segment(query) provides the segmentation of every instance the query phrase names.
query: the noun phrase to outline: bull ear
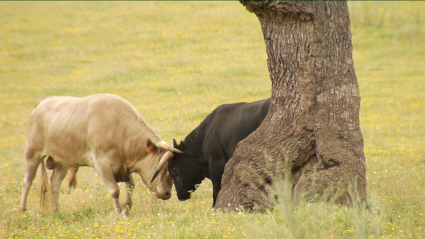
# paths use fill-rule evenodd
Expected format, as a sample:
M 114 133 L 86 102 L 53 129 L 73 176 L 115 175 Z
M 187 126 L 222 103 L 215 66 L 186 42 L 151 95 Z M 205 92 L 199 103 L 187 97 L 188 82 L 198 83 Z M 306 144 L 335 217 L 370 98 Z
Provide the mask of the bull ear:
M 158 149 L 158 147 L 149 139 L 148 138 L 145 151 L 148 153 L 156 152 Z
M 173 147 L 182 151 L 184 151 L 184 149 L 185 147 L 183 142 L 181 140 L 179 145 L 178 143 L 177 145 L 177 143 L 173 137 Z
M 184 141 L 180 141 L 179 148 L 182 150 L 186 149 L 185 148 L 185 146 L 183 142 Z

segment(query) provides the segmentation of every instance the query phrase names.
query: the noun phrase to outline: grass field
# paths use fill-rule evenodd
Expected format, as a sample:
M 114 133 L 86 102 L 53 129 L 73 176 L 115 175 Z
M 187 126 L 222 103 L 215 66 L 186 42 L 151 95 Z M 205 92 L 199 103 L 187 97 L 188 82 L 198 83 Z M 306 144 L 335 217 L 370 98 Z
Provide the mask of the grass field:
M 355 66 L 362 98 L 361 111 L 361 126 L 364 137 L 367 166 L 369 208 L 348 208 L 320 203 L 301 205 L 295 209 L 290 203 L 281 204 L 272 212 L 250 214 L 243 212 L 225 214 L 211 210 L 212 188 L 209 180 L 204 181 L 189 201 L 179 202 L 175 195 L 168 201 L 157 201 L 137 177 L 133 208 L 129 217 L 114 214 L 112 201 L 99 176 L 90 168 L 80 169 L 77 189 L 68 194 L 64 183 L 60 197 L 60 213 L 53 214 L 38 206 L 37 177 L 29 194 L 28 211 L 23 214 L 18 211 L 25 165 L 23 155 L 28 116 L 38 98 L 43 95 L 62 95 L 83 96 L 96 93 L 111 93 L 123 96 L 132 103 L 161 138 L 169 142 L 182 139 L 213 109 L 223 103 L 257 100 L 270 97 L 271 87 L 266 63 L 267 57 L 258 19 L 237 2 L 0 2 L 0 238 L 291 238 L 423 238 L 425 234 L 425 42 L 425 5 L 421 2 L 349 2 L 351 16 Z

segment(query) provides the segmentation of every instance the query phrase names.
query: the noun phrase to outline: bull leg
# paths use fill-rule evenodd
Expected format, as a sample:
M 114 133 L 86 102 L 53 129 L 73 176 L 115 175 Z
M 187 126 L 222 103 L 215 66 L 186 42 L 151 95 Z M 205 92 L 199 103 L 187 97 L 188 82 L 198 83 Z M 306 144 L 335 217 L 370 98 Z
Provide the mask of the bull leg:
M 127 215 L 132 206 L 132 196 L 134 189 L 134 187 L 135 185 L 133 176 L 130 173 L 128 176 L 130 181 L 126 182 L 126 196 L 123 204 L 124 206 L 125 214 Z
M 70 167 L 69 169 L 70 175 L 68 179 L 68 192 L 72 189 L 70 188 L 75 188 L 77 184 L 76 174 L 77 174 L 79 168 L 77 167 Z
M 126 189 L 126 197 L 123 204 L 129 209 L 131 208 L 132 204 L 132 195 L 134 188 L 135 185 L 133 176 L 130 173 L 129 176 L 129 180 L 130 181 L 126 182 L 127 191 Z
M 54 212 L 58 212 L 59 207 L 58 203 L 58 199 L 60 191 L 60 186 L 68 171 L 68 168 L 64 165 L 60 163 L 57 163 L 55 169 L 54 169 L 50 179 L 51 183 L 51 190 L 52 196 L 53 210 Z
M 22 211 L 26 211 L 26 202 L 28 193 L 32 184 L 32 182 L 36 174 L 37 170 L 38 167 L 41 161 L 41 159 L 40 155 L 35 155 L 35 154 L 30 158 L 26 157 L 26 170 L 23 182 L 22 193 L 21 202 L 20 206 Z M 28 154 L 26 151 L 26 155 Z
M 213 208 L 215 206 L 218 194 L 221 189 L 221 181 L 224 170 L 225 162 L 224 160 L 221 160 L 216 157 L 217 158 L 215 158 L 211 156 L 209 158 L 209 167 L 210 175 L 213 186 Z
M 96 159 L 97 164 L 95 164 L 95 167 L 97 171 L 101 177 L 104 182 L 104 183 L 108 189 L 108 191 L 111 196 L 113 200 L 114 205 L 116 213 L 120 213 L 123 211 L 122 210 L 119 204 L 119 188 L 114 176 L 114 174 L 112 169 L 109 165 L 103 165 L 102 162 L 108 162 L 107 158 L 103 160 L 102 159 L 98 159 L 97 161 Z

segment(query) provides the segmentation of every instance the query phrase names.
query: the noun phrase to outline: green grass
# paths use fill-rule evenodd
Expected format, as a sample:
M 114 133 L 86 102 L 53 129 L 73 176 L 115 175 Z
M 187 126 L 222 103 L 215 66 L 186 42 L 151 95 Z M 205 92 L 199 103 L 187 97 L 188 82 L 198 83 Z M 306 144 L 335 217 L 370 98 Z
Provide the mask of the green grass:
M 393 238 L 422 238 L 425 233 L 425 97 L 425 5 L 420 2 L 349 2 L 351 17 L 355 66 L 362 98 L 360 117 L 365 144 L 369 196 L 368 209 L 360 207 L 351 209 L 322 203 L 304 204 L 294 208 L 289 202 L 279 204 L 273 212 L 248 214 L 244 212 L 224 214 L 210 210 L 212 202 L 212 187 L 209 180 L 204 181 L 189 201 L 179 202 L 175 195 L 168 201 L 155 200 L 141 181 L 137 180 L 132 211 L 129 217 L 114 214 L 112 201 L 98 175 L 89 168 L 82 168 L 78 175 L 77 189 L 68 194 L 64 183 L 60 197 L 60 213 L 52 214 L 38 206 L 37 177 L 29 194 L 27 212 L 23 214 L 18 211 L 25 165 L 23 155 L 28 116 L 37 100 L 41 95 L 64 95 L 83 96 L 96 93 L 113 93 L 123 96 L 132 103 L 161 138 L 169 142 L 182 139 L 213 109 L 223 103 L 258 100 L 269 97 L 271 89 L 266 62 L 267 58 L 258 19 L 237 2 L 0 2 L 0 114 L 0 238 Z

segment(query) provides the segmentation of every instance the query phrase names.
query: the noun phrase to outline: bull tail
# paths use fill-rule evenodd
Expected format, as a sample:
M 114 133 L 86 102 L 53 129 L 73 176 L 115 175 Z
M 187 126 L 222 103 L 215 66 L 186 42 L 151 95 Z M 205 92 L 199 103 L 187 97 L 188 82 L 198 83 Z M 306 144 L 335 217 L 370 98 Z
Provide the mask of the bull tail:
M 48 156 L 44 156 L 41 161 L 40 174 L 39 193 L 40 197 L 40 207 L 43 208 L 44 208 L 45 204 L 45 195 L 48 190 L 48 179 L 45 166 L 44 159 L 46 157 L 50 157 Z

